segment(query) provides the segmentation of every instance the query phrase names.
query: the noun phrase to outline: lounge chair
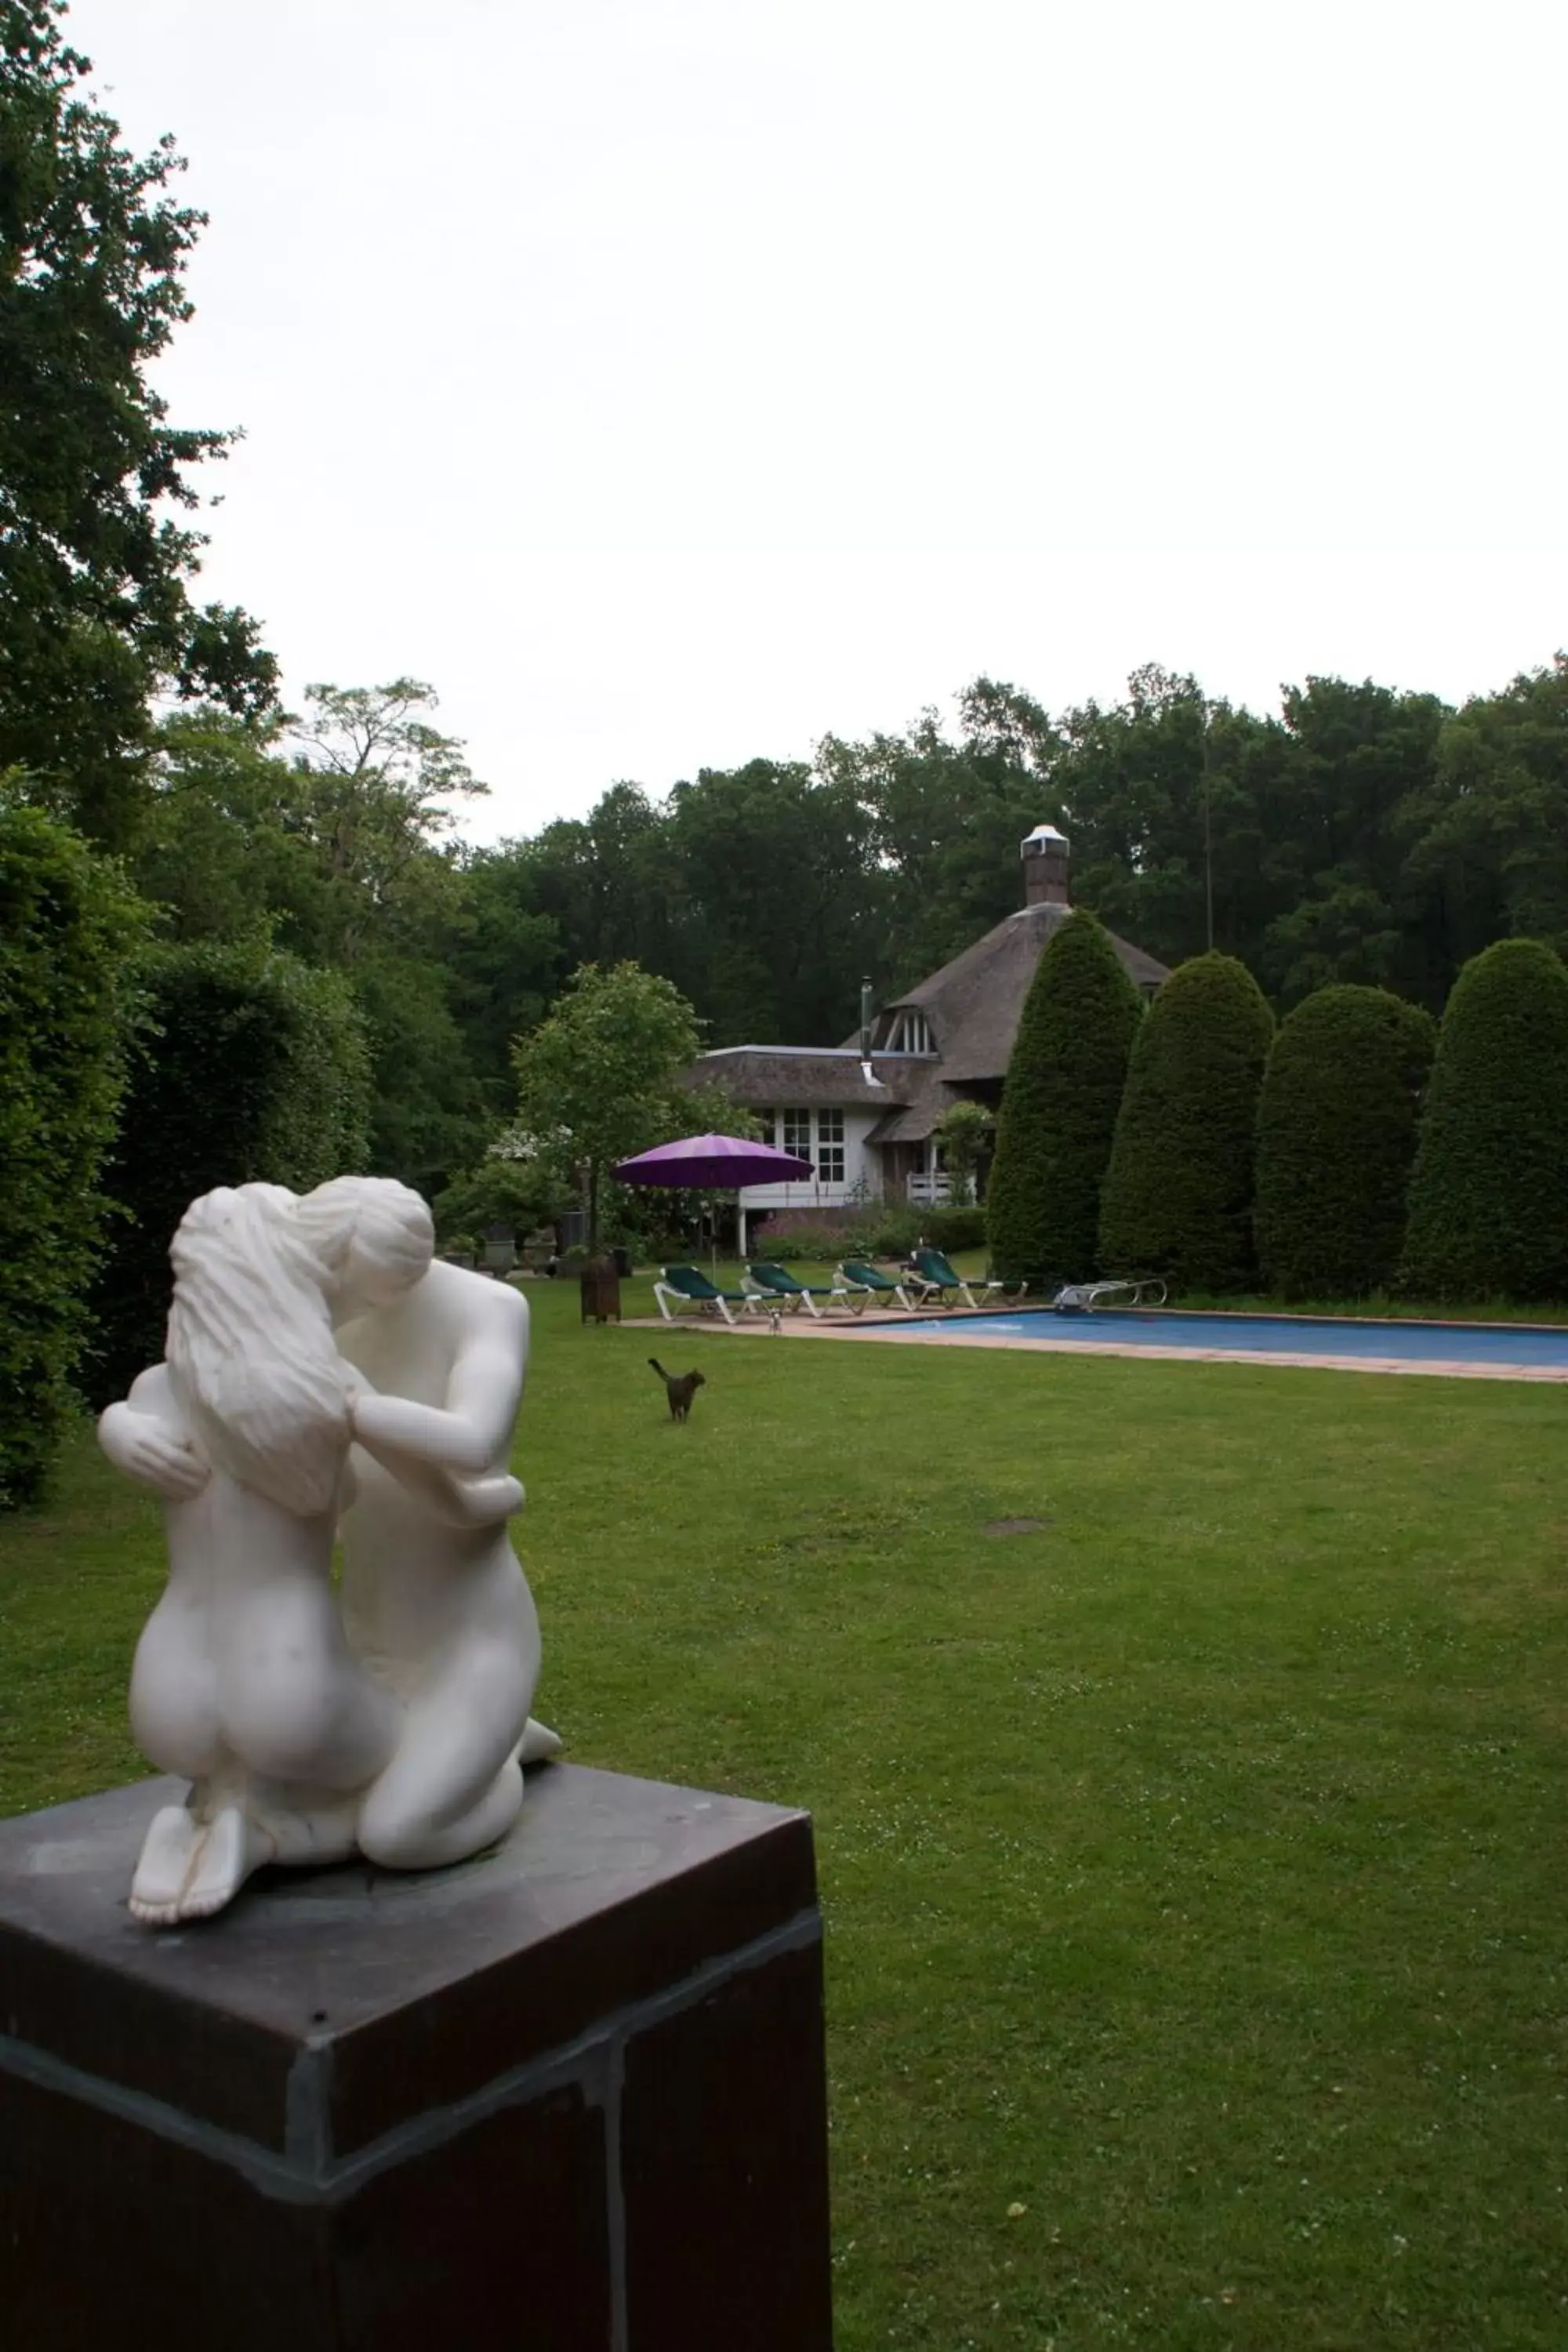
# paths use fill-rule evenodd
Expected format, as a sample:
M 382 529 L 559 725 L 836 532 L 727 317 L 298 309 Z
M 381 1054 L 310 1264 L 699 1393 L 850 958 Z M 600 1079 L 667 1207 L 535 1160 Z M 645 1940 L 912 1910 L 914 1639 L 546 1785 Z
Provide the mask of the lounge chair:
M 998 1280 L 989 1279 L 978 1284 L 982 1297 L 977 1299 L 970 1284 L 956 1274 L 944 1252 L 924 1246 L 912 1252 L 911 1265 L 919 1277 L 940 1295 L 942 1306 L 948 1304 L 947 1294 L 955 1290 L 972 1310 L 978 1311 L 981 1306 L 993 1293 L 1001 1291 L 1005 1286 Z
M 717 1317 L 732 1326 L 737 1318 L 731 1308 L 739 1307 L 745 1314 L 758 1303 L 755 1293 L 721 1291 L 698 1268 L 690 1265 L 663 1267 L 653 1287 L 660 1316 L 668 1322 L 678 1319 L 676 1310 L 694 1309 L 698 1314 Z
M 838 1295 L 837 1290 L 816 1289 L 803 1283 L 782 1265 L 772 1262 L 757 1262 L 747 1265 L 742 1288 L 756 1302 L 798 1314 L 804 1311 L 819 1319 L 821 1311 L 815 1302 L 820 1297 L 831 1300 Z
M 1121 1278 L 1101 1280 L 1087 1284 L 1063 1286 L 1047 1303 L 1060 1314 L 1090 1313 L 1100 1309 L 1126 1311 L 1164 1306 L 1168 1286 L 1160 1278 Z
M 893 1300 L 906 1312 L 917 1311 L 903 1281 L 890 1277 L 866 1262 L 847 1261 L 837 1265 L 832 1296 L 839 1298 L 853 1313 L 860 1314 L 872 1300 L 884 1304 Z

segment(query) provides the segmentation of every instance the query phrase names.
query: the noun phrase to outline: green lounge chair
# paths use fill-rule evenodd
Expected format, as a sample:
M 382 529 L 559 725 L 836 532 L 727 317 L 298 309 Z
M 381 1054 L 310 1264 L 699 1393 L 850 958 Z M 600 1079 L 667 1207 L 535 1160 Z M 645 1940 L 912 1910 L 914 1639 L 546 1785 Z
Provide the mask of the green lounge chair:
M 798 1314 L 803 1310 L 819 1319 L 821 1311 L 815 1302 L 819 1297 L 831 1300 L 837 1295 L 837 1290 L 815 1289 L 800 1281 L 783 1265 L 771 1262 L 756 1262 L 748 1264 L 742 1286 L 757 1303 Z
M 919 1277 L 941 1295 L 941 1304 L 948 1305 L 947 1292 L 955 1290 L 972 1310 L 977 1311 L 994 1292 L 1000 1292 L 1004 1286 L 1000 1280 L 988 1280 L 980 1284 L 981 1298 L 977 1299 L 970 1284 L 959 1276 L 943 1252 L 927 1246 L 913 1251 L 911 1264 Z
M 890 1277 L 867 1262 L 847 1261 L 837 1265 L 832 1296 L 839 1298 L 853 1313 L 862 1313 L 868 1303 L 886 1304 L 894 1300 L 906 1313 L 917 1311 L 903 1281 Z
M 745 1314 L 758 1303 L 753 1293 L 721 1291 L 700 1269 L 690 1265 L 663 1267 L 654 1287 L 656 1301 L 662 1318 L 672 1322 L 677 1319 L 677 1310 L 694 1309 L 699 1314 L 720 1318 L 732 1326 L 737 1319 L 731 1308 L 738 1307 Z

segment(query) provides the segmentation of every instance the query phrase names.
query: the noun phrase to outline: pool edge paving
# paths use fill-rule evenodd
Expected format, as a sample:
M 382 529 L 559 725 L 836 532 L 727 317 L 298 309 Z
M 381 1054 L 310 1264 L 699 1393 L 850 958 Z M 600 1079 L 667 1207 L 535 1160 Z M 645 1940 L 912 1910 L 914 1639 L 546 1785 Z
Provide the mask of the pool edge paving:
M 776 1336 L 810 1339 L 890 1340 L 901 1346 L 930 1346 L 1016 1351 L 1034 1356 L 1071 1354 L 1168 1362 L 1200 1362 L 1251 1369 L 1263 1368 L 1568 1384 L 1568 1366 L 1454 1358 L 1395 1358 L 1257 1349 L 1190 1348 L 1142 1341 L 1063 1337 L 1037 1338 L 978 1328 L 969 1317 L 949 1328 L 920 1327 L 901 1317 L 833 1322 L 785 1316 L 775 1326 L 745 1318 L 731 1325 L 709 1318 L 673 1324 L 658 1318 L 628 1318 L 625 1328 L 668 1332 L 676 1329 L 706 1335 L 762 1339 Z M 1393 1328 L 1436 1328 L 1406 1319 Z M 1560 1327 L 1520 1326 L 1529 1331 Z M 1313 1318 L 1280 1318 L 1304 1323 Z

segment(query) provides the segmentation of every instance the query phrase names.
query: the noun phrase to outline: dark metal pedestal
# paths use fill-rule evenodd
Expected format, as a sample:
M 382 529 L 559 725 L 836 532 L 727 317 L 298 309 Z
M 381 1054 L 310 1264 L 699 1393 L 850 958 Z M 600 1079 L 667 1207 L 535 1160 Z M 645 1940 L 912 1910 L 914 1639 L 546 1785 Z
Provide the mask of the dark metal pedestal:
M 830 2338 L 820 1940 L 809 1819 L 773 1808 L 557 1764 L 531 1776 L 523 1821 L 498 1853 L 440 1874 L 404 1877 L 359 1867 L 258 1879 L 216 1922 L 159 1934 L 137 1927 L 124 1904 L 143 1827 L 172 1785 L 154 1781 L 0 1825 L 0 2305 L 6 2340 L 51 2352 L 144 2344 L 174 2352 L 828 2352 Z

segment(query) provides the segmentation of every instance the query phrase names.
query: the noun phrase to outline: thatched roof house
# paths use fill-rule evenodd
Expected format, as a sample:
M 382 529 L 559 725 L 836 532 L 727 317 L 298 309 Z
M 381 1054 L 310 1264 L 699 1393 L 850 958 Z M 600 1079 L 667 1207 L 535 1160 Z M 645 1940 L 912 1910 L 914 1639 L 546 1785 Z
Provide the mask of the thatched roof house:
M 1026 993 L 1044 947 L 1068 914 L 1068 844 L 1052 826 L 1041 825 L 1022 843 L 1026 903 L 958 956 L 867 1019 L 860 1033 L 836 1050 L 744 1045 L 705 1054 L 688 1074 L 692 1082 L 716 1080 L 762 1118 L 773 1139 L 814 1160 L 815 1183 L 760 1188 L 742 1197 L 748 1211 L 836 1207 L 849 1200 L 886 1193 L 929 1202 L 945 1189 L 931 1133 L 951 1102 L 966 1097 L 994 1107 L 998 1101 Z M 1132 944 L 1112 936 L 1117 953 L 1139 989 L 1150 996 L 1168 975 L 1167 968 Z

